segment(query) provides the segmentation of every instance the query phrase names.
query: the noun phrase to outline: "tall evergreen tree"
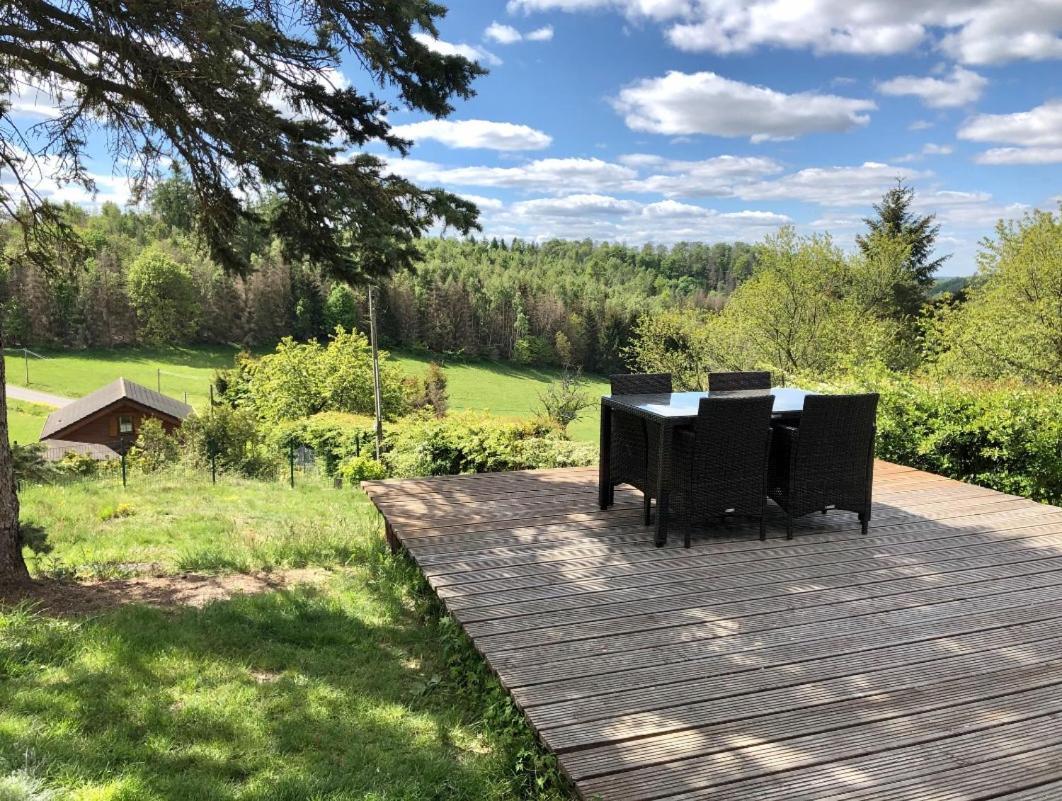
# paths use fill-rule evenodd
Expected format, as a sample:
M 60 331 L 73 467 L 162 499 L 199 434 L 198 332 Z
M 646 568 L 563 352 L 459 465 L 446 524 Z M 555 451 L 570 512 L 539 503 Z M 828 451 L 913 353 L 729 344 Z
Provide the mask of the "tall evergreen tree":
M 462 57 L 435 52 L 423 38 L 437 36 L 436 22 L 446 9 L 432 0 L 127 0 L 27 0 L 0 3 L 0 98 L 25 89 L 54 98 L 55 110 L 45 123 L 21 127 L 9 113 L 10 101 L 0 101 L 0 164 L 6 176 L 0 191 L 0 210 L 23 225 L 30 250 L 46 251 L 49 237 L 74 239 L 61 216 L 39 195 L 33 170 L 40 166 L 55 179 L 95 188 L 88 161 L 90 132 L 104 136 L 109 154 L 132 173 L 135 198 L 157 179 L 164 164 L 178 162 L 193 187 L 195 227 L 216 262 L 233 273 L 251 270 L 237 234 L 248 220 L 282 242 L 286 258 L 326 265 L 339 279 L 352 280 L 410 264 L 417 254 L 413 240 L 438 221 L 466 232 L 475 226 L 475 205 L 439 189 L 424 189 L 386 171 L 386 162 L 363 151 L 373 141 L 404 155 L 411 144 L 392 133 L 387 113 L 398 105 L 439 118 L 453 111 L 452 100 L 472 95 L 471 82 L 484 70 Z M 2 373 L 0 369 L 0 583 L 27 579 L 18 533 L 18 505 L 11 464 Z M 352 87 L 338 70 L 349 53 L 368 86 Z M 243 204 L 244 197 L 272 193 L 278 201 L 262 209 Z
M 933 250 L 940 228 L 933 214 L 918 216 L 912 209 L 915 193 L 914 188 L 904 183 L 901 178 L 896 185 L 885 192 L 880 203 L 874 205 L 875 216 L 863 218 L 869 229 L 867 234 L 855 238 L 864 255 L 870 256 L 875 243 L 875 234 L 882 234 L 897 239 L 908 248 L 905 279 L 897 284 L 896 307 L 904 314 L 917 315 L 934 281 L 934 274 L 950 256 L 933 257 Z

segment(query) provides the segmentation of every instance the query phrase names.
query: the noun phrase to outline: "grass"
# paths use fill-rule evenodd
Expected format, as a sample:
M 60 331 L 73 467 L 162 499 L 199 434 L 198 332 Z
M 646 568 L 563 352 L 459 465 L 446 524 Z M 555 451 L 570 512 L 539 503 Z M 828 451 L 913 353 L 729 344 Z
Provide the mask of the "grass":
M 207 477 L 167 472 L 156 476 L 133 473 L 125 489 L 115 477 L 60 484 L 27 486 L 20 495 L 23 521 L 45 531 L 47 553 L 42 558 L 26 552 L 32 568 L 61 568 L 63 573 L 98 579 L 136 572 L 171 573 L 182 571 L 241 572 L 321 565 L 343 565 L 352 559 L 367 530 L 375 530 L 374 513 L 367 498 L 359 491 L 336 491 L 315 480 L 297 481 L 294 490 L 285 484 L 224 477 L 214 486 Z
M 99 480 L 56 487 L 27 487 L 21 495 L 25 520 L 45 528 L 52 567 L 59 563 L 89 575 L 150 561 L 163 571 L 256 569 L 313 564 L 334 568 L 323 583 L 217 601 L 203 608 L 127 606 L 79 619 L 55 619 L 21 607 L 0 609 L 0 787 L 6 773 L 19 783 L 27 775 L 70 801 L 142 801 L 199 799 L 217 801 L 480 799 L 562 798 L 560 790 L 532 791 L 542 763 L 527 728 L 471 648 L 420 594 L 409 562 L 384 553 L 378 523 L 361 491 L 330 489 L 307 481 L 296 487 L 226 478 L 215 487 L 205 480 L 161 476 L 125 488 Z
M 26 384 L 23 357 L 14 353 L 5 355 L 8 382 L 72 398 L 86 394 L 120 377 L 124 377 L 153 389 L 160 387 L 163 393 L 183 400 L 187 391 L 188 402 L 197 407 L 205 405 L 209 396 L 209 388 L 215 370 L 231 366 L 239 348 L 220 346 L 193 347 L 94 349 L 75 351 L 38 351 L 45 359 L 29 359 L 30 384 Z
M 7 400 L 8 414 L 9 436 L 10 441 L 24 444 L 34 442 L 38 440 L 46 418 L 53 409 L 49 406 L 16 400 Z
M 485 410 L 506 417 L 521 418 L 529 416 L 537 405 L 539 394 L 562 375 L 562 371 L 552 368 L 529 367 L 505 362 L 485 360 L 449 361 L 435 355 L 409 352 L 395 352 L 392 357 L 409 373 L 423 372 L 430 361 L 440 361 L 447 376 L 450 407 L 456 410 L 470 409 Z M 578 441 L 598 442 L 598 408 L 595 402 L 568 428 L 571 438 Z M 587 376 L 586 391 L 594 400 L 608 392 L 608 382 L 598 376 Z
M 163 393 L 183 399 L 185 392 L 192 406 L 202 408 L 208 400 L 209 386 L 215 370 L 230 367 L 238 349 L 221 347 L 177 348 L 155 349 L 134 348 L 67 352 L 41 352 L 47 359 L 30 361 L 30 387 L 64 396 L 78 397 L 122 376 L 154 389 L 160 377 Z M 487 410 L 502 416 L 517 418 L 527 417 L 537 405 L 539 394 L 562 374 L 558 369 L 530 367 L 489 360 L 443 360 L 438 356 L 416 352 L 396 352 L 391 355 L 409 374 L 422 373 L 431 360 L 442 360 L 447 378 L 451 409 Z M 569 432 L 574 440 L 597 442 L 597 404 L 593 404 L 570 427 Z M 25 374 L 21 356 L 8 354 L 7 371 L 10 382 L 25 385 Z M 607 392 L 607 382 L 596 376 L 587 377 L 587 391 L 593 399 Z M 25 421 L 25 431 L 31 430 L 30 421 Z

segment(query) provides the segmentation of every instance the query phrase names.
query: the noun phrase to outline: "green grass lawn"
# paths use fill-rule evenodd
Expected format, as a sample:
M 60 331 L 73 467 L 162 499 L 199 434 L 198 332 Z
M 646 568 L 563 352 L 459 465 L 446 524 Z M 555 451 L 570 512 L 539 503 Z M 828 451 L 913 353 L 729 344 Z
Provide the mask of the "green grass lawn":
M 122 376 L 154 389 L 160 377 L 162 392 L 183 399 L 186 391 L 189 403 L 200 408 L 207 402 L 210 382 L 215 370 L 231 366 L 237 348 L 205 347 L 187 348 L 91 350 L 70 352 L 42 352 L 48 359 L 30 361 L 30 387 L 70 397 L 78 397 Z M 452 409 L 486 410 L 505 417 L 527 417 L 537 405 L 539 394 L 562 373 L 555 369 L 528 367 L 502 362 L 483 360 L 444 361 Z M 597 405 L 595 401 L 570 428 L 572 439 L 597 442 Z M 442 357 L 410 352 L 395 352 L 392 357 L 409 373 L 422 373 L 430 361 Z M 11 383 L 26 384 L 22 356 L 7 355 L 7 373 Z M 607 382 L 598 377 L 587 377 L 586 389 L 594 400 L 607 391 Z
M 210 384 L 215 370 L 231 366 L 239 348 L 218 346 L 194 347 L 95 349 L 75 351 L 38 351 L 45 359 L 30 359 L 29 366 L 30 383 L 26 384 L 23 357 L 14 353 L 5 355 L 8 382 L 68 397 L 80 397 L 122 376 L 153 389 L 161 388 L 163 393 L 183 400 L 186 392 L 192 406 L 202 406 L 208 401 Z
M 215 487 L 206 480 L 175 477 L 143 479 L 125 489 L 101 479 L 57 487 L 27 487 L 22 491 L 23 520 L 43 527 L 51 554 L 37 566 L 74 568 L 85 575 L 107 576 L 138 568 L 164 572 L 276 569 L 309 564 L 330 568 L 319 583 L 213 602 L 202 608 L 129 605 L 83 618 L 56 618 L 17 607 L 0 608 L 0 798 L 38 798 L 4 794 L 4 775 L 23 769 L 69 801 L 283 801 L 512 799 L 535 797 L 526 790 L 535 777 L 514 768 L 528 763 L 529 734 L 491 724 L 508 705 L 497 686 L 478 678 L 483 668 L 470 668 L 479 658 L 417 592 L 408 563 L 385 552 L 378 522 L 360 490 L 335 490 L 307 481 L 296 487 L 226 478 Z M 551 789 L 540 798 L 561 798 Z
M 375 514 L 366 496 L 359 490 L 336 491 L 319 479 L 298 479 L 294 490 L 282 482 L 251 481 L 224 475 L 215 486 L 207 474 L 189 475 L 182 471 L 153 475 L 133 472 L 125 489 L 116 475 L 69 483 L 26 486 L 20 494 L 22 520 L 45 531 L 47 554 L 39 559 L 27 550 L 30 567 L 52 565 L 85 578 L 103 578 L 130 573 L 173 573 L 182 571 L 245 572 L 316 565 L 329 566 L 346 564 L 366 542 L 367 532 L 376 531 Z
M 517 418 L 527 417 L 536 407 L 540 393 L 561 376 L 561 370 L 522 366 L 506 362 L 475 360 L 464 362 L 440 361 L 439 357 L 428 354 L 396 353 L 392 356 L 408 372 L 422 372 L 433 358 L 442 362 L 447 379 L 451 409 L 487 410 L 498 415 Z M 595 442 L 598 438 L 598 409 L 597 398 L 608 393 L 608 383 L 598 376 L 586 377 L 586 391 L 594 402 L 568 430 L 573 440 Z
M 10 441 L 24 444 L 34 442 L 38 440 L 45 421 L 48 415 L 53 409 L 48 406 L 15 400 L 7 400 L 8 414 L 9 436 Z

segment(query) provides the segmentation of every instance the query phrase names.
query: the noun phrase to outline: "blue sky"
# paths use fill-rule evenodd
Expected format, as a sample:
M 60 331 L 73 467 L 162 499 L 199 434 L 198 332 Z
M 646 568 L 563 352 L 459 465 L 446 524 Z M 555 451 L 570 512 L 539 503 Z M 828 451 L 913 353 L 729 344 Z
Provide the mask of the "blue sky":
M 1000 217 L 1017 217 L 1030 207 L 1054 208 L 1062 191 L 1062 1 L 1022 4 L 989 0 L 848 0 L 701 2 L 694 0 L 479 0 L 452 4 L 435 46 L 474 55 L 491 73 L 476 83 L 477 95 L 451 115 L 456 126 L 423 125 L 405 129 L 417 143 L 408 160 L 393 167 L 425 184 L 442 185 L 481 201 L 485 233 L 533 238 L 586 236 L 634 243 L 686 239 L 758 239 L 788 220 L 804 231 L 829 231 L 847 247 L 874 199 L 900 175 L 916 187 L 921 208 L 938 213 L 942 226 L 940 250 L 956 254 L 941 272 L 966 275 L 975 269 L 976 244 Z M 416 116 L 399 112 L 392 120 L 400 125 L 419 121 Z
M 407 159 L 389 158 L 390 169 L 425 185 L 444 186 L 479 203 L 485 235 L 542 240 L 555 237 L 666 244 L 681 240 L 757 240 L 786 223 L 804 232 L 828 232 L 849 248 L 873 202 L 901 176 L 917 189 L 919 210 L 936 213 L 942 228 L 938 251 L 954 254 L 941 274 L 973 273 L 978 240 L 992 232 L 996 219 L 1019 217 L 1031 208 L 1058 208 L 1062 185 L 1062 0 L 507 0 L 453 0 L 436 38 L 422 39 L 435 50 L 465 54 L 491 70 L 475 86 L 478 94 L 441 122 L 398 109 L 390 119 L 415 145 Z M 90 205 L 128 198 L 128 185 L 106 159 L 103 135 L 90 144 L 99 152 L 96 195 L 42 177 L 41 194 Z M 55 114 L 55 101 L 28 87 L 13 99 L 13 114 L 31 120 Z M 335 80 L 364 82 L 350 63 Z

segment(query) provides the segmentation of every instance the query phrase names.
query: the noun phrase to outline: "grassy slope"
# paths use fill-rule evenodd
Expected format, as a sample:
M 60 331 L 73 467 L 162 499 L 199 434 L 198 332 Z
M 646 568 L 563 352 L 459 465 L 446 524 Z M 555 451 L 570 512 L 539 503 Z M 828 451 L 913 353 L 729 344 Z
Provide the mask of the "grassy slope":
M 181 399 L 186 391 L 190 404 L 199 407 L 206 403 L 214 370 L 230 366 L 237 349 L 212 347 L 202 348 L 129 349 L 46 353 L 49 359 L 30 362 L 31 387 L 41 390 L 74 397 L 83 395 L 122 375 L 151 388 L 156 388 L 158 368 L 162 369 L 162 392 Z M 561 373 L 554 369 L 526 367 L 499 362 L 481 360 L 446 364 L 451 407 L 455 409 L 484 409 L 503 416 L 524 417 L 536 406 L 539 394 Z M 597 441 L 596 407 L 595 403 L 571 426 L 570 433 L 576 440 Z M 416 353 L 395 353 L 394 358 L 410 373 L 422 373 L 432 357 Z M 13 383 L 24 384 L 24 372 L 21 357 L 8 355 L 7 374 Z M 599 378 L 590 378 L 586 389 L 594 399 L 607 391 L 607 384 Z
M 164 371 L 161 377 L 161 389 L 165 394 L 182 399 L 187 391 L 189 402 L 196 406 L 204 405 L 208 398 L 210 382 L 216 369 L 230 367 L 238 349 L 233 347 L 210 346 L 193 348 L 158 348 L 98 349 L 62 352 L 41 351 L 46 359 L 29 361 L 31 388 L 69 397 L 80 397 L 122 376 L 153 389 L 157 389 L 160 369 Z M 25 371 L 21 355 L 6 355 L 7 380 L 18 385 L 25 385 Z
M 509 764 L 476 723 L 485 715 L 482 698 L 463 693 L 447 671 L 440 629 L 416 614 L 398 563 L 384 554 L 377 523 L 361 491 L 329 489 L 307 482 L 292 490 L 281 484 L 224 479 L 217 487 L 202 479 L 140 477 L 126 489 L 101 479 L 62 487 L 26 487 L 21 495 L 25 520 L 46 527 L 52 558 L 86 574 L 111 575 L 118 563 L 156 562 L 164 571 L 250 569 L 310 564 L 343 567 L 323 584 L 212 603 L 201 610 L 128 607 L 69 623 L 0 607 L 0 773 L 22 765 L 29 753 L 40 777 L 75 801 L 155 800 L 270 801 L 313 799 L 517 799 Z M 133 512 L 129 517 L 111 517 L 120 503 Z
M 479 360 L 462 363 L 445 363 L 451 409 L 467 409 L 488 410 L 499 415 L 514 417 L 527 417 L 537 404 L 539 394 L 561 375 L 557 369 L 527 367 L 502 362 Z M 572 439 L 596 442 L 598 437 L 597 404 L 593 403 L 569 429 Z M 396 353 L 394 357 L 408 373 L 422 372 L 432 359 L 428 354 Z M 586 391 L 594 400 L 608 391 L 608 383 L 597 377 L 588 377 Z
M 8 400 L 8 415 L 9 435 L 10 441 L 24 444 L 37 441 L 48 414 L 52 411 L 52 407 L 15 400 Z

